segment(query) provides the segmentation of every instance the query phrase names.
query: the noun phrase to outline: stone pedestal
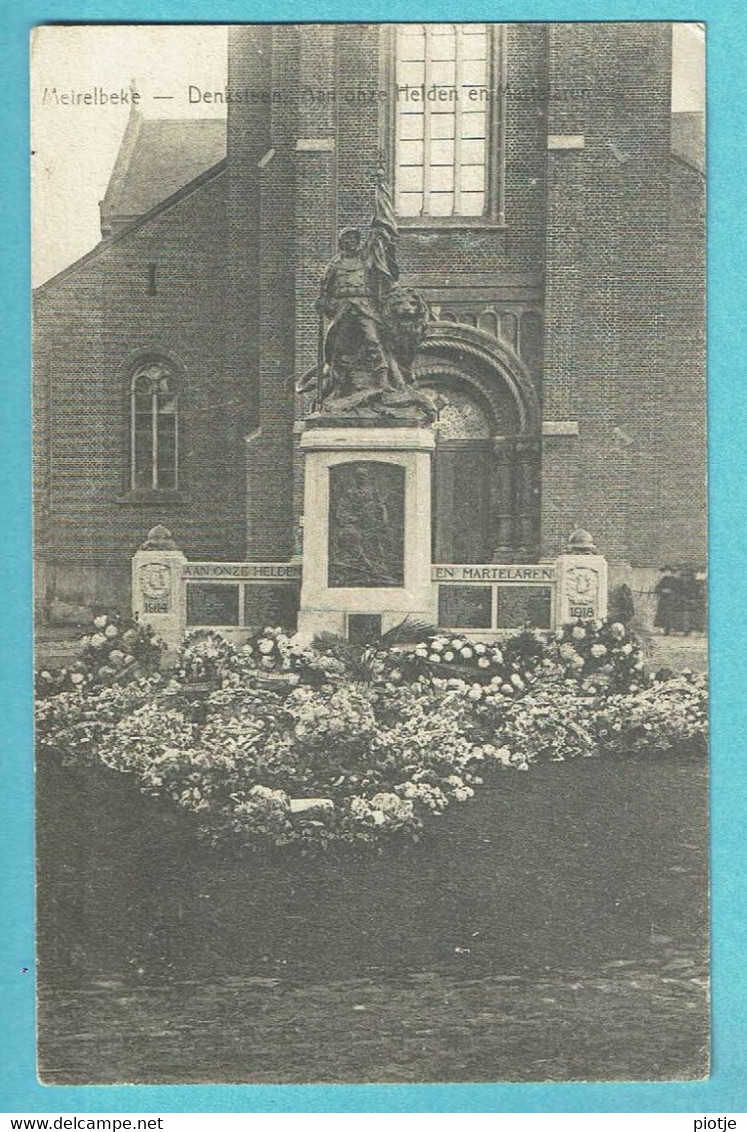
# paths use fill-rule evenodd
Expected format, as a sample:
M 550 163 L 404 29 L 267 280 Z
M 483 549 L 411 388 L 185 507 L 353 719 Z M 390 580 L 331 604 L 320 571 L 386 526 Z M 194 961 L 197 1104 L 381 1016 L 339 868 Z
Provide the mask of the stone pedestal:
M 182 592 L 182 578 L 187 559 L 171 540 L 170 534 L 164 527 L 157 527 L 150 532 L 147 540 L 135 554 L 132 561 L 132 610 L 141 623 L 152 627 L 157 637 L 164 641 L 170 651 L 178 649 L 184 633 L 186 612 Z
M 559 555 L 557 562 L 556 627 L 581 619 L 602 619 L 607 616 L 608 596 L 607 560 L 601 554 L 566 554 Z
M 434 438 L 430 426 L 396 425 L 392 427 L 319 424 L 304 431 L 300 444 L 305 455 L 304 544 L 299 630 L 306 633 L 332 632 L 353 637 L 387 630 L 409 616 L 434 623 L 436 615 L 431 578 L 431 466 Z

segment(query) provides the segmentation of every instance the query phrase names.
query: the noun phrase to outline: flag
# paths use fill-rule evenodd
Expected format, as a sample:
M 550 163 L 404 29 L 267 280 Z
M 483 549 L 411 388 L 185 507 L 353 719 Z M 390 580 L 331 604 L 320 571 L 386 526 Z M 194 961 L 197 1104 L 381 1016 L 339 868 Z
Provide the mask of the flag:
M 380 166 L 377 172 L 374 203 L 374 212 L 367 241 L 367 258 L 376 297 L 380 301 L 384 294 L 399 277 L 399 270 L 396 260 L 396 248 L 397 226 L 390 192 L 384 168 Z

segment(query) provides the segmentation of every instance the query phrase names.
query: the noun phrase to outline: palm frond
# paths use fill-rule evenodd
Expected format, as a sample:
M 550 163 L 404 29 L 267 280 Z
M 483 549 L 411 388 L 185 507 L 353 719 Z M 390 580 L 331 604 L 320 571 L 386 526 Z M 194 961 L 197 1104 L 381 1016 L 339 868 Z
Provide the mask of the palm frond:
M 416 644 L 438 632 L 437 627 L 428 622 L 408 617 L 382 634 L 378 642 L 382 648 L 389 648 L 399 645 Z
M 355 646 L 350 643 L 347 638 L 339 634 L 326 631 L 317 635 L 313 638 L 312 645 L 315 651 L 322 653 L 333 653 L 338 655 L 347 654 L 355 650 Z

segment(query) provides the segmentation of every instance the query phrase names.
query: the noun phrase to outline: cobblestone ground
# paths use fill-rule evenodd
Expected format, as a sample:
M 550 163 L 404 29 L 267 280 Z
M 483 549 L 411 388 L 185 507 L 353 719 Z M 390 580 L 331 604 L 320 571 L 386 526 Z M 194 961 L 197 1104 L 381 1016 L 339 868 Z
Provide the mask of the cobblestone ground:
M 685 1079 L 707 1075 L 707 985 L 704 968 L 690 957 L 678 955 L 662 966 L 623 960 L 605 970 L 556 972 L 537 977 L 499 976 L 478 979 L 426 971 L 396 980 L 376 976 L 300 987 L 271 977 L 134 988 L 113 981 L 76 992 L 47 992 L 41 998 L 43 1080 L 47 1083 L 240 1082 L 244 1083 L 622 1080 Z
M 45 766 L 39 772 L 39 1062 L 45 1083 L 180 1082 L 379 1082 L 675 1079 L 703 1077 L 708 1068 L 706 767 L 676 759 L 664 764 L 584 762 L 505 773 L 470 803 L 450 809 L 425 843 L 390 856 L 332 861 L 218 857 L 198 848 L 171 810 L 135 794 L 127 780 Z
M 690 669 L 697 672 L 706 672 L 708 665 L 708 644 L 707 637 L 701 634 L 679 634 L 665 635 L 659 632 L 640 632 L 639 637 L 647 664 L 653 673 L 662 668 L 669 668 L 676 672 L 685 669 Z

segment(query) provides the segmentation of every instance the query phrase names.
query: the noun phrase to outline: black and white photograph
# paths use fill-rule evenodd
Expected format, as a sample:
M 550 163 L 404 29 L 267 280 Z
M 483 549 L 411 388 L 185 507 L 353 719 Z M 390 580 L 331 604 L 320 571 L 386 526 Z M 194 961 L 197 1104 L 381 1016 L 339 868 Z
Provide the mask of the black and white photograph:
M 704 24 L 649 21 L 549 23 L 62 24 L 35 27 L 31 43 L 37 1024 L 37 1076 L 46 1085 L 687 1081 L 710 1075 Z

